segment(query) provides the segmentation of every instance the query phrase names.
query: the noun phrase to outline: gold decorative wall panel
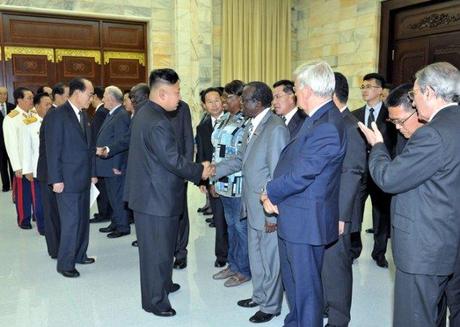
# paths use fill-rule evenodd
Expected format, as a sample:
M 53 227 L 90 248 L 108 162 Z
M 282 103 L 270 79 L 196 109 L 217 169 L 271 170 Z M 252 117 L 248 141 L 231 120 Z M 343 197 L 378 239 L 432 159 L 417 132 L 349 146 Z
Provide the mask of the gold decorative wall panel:
M 128 52 L 108 51 L 104 51 L 104 63 L 105 65 L 109 63 L 110 59 L 121 59 L 138 60 L 140 65 L 145 66 L 145 57 L 144 53 L 138 52 Z
M 48 61 L 55 62 L 54 53 L 54 52 L 52 48 L 47 48 L 25 47 L 19 47 L 5 46 L 5 61 L 7 61 L 11 60 L 13 54 L 14 55 L 40 55 L 47 56 Z
M 97 64 L 101 64 L 101 52 L 97 50 L 90 50 L 70 49 L 56 49 L 56 61 L 58 62 L 62 62 L 64 56 L 71 57 L 83 57 L 94 58 L 94 59 Z

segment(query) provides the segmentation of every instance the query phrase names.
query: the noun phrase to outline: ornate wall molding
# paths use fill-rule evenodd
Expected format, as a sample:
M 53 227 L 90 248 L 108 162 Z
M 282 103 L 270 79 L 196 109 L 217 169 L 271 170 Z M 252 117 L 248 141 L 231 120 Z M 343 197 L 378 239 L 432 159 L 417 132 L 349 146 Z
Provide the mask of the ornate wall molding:
M 446 13 L 435 13 L 421 19 L 418 23 L 410 24 L 407 27 L 413 30 L 423 30 L 429 28 L 437 28 L 442 26 L 446 26 L 460 22 L 460 14 L 453 15 Z
M 121 59 L 138 60 L 140 65 L 145 66 L 145 57 L 144 53 L 140 52 L 128 52 L 108 51 L 104 51 L 104 63 L 105 65 L 109 63 L 110 59 Z
M 54 52 L 52 48 L 47 48 L 25 47 L 21 47 L 5 46 L 5 61 L 11 60 L 12 56 L 15 55 L 41 55 L 46 56 L 48 61 L 55 62 L 54 53 Z
M 101 52 L 97 50 L 91 50 L 69 49 L 56 49 L 56 62 L 62 62 L 64 56 L 69 57 L 83 57 L 94 58 L 94 59 L 97 64 L 101 64 Z

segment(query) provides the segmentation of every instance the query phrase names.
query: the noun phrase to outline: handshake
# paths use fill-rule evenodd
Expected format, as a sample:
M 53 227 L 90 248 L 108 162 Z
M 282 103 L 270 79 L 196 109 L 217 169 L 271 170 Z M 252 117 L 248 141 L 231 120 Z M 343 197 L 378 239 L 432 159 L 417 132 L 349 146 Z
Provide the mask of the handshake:
M 106 158 L 108 155 L 108 148 L 106 147 L 96 147 L 96 155 L 102 158 Z
M 206 180 L 215 175 L 216 173 L 216 165 L 208 161 L 205 161 L 201 163 L 203 165 L 202 180 Z

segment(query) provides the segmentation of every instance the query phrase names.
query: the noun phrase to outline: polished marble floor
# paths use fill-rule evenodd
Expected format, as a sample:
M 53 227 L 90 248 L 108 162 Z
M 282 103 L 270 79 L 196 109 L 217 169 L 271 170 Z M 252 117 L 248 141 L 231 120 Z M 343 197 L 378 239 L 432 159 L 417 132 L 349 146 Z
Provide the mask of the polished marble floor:
M 174 281 L 181 285 L 181 289 L 169 297 L 178 314 L 172 318 L 160 318 L 141 310 L 137 249 L 130 245 L 135 238 L 134 234 L 118 239 L 108 239 L 98 231 L 102 224 L 92 225 L 88 255 L 96 258 L 96 264 L 78 267 L 82 277 L 75 279 L 67 279 L 56 273 L 56 262 L 47 256 L 44 238 L 40 236 L 35 229 L 27 232 L 16 227 L 14 208 L 9 193 L 0 193 L 0 327 L 26 326 L 37 327 L 45 326 L 52 327 L 113 327 L 156 326 L 201 327 L 252 326 L 248 319 L 257 309 L 245 309 L 237 306 L 236 301 L 251 296 L 251 284 L 247 283 L 237 288 L 225 288 L 222 282 L 212 280 L 211 275 L 218 270 L 214 267 L 213 245 L 214 231 L 205 224 L 203 216 L 196 213 L 196 209 L 203 204 L 203 196 L 192 186 L 189 192 L 189 205 L 191 225 L 188 266 L 185 270 L 174 271 Z M 363 234 L 364 252 L 354 265 L 354 292 L 351 327 L 382 327 L 391 326 L 394 267 L 391 255 L 387 256 L 391 268 L 386 269 L 378 268 L 370 258 L 373 236 Z M 288 307 L 284 302 L 282 315 L 263 326 L 281 326 Z M 368 228 L 371 220 L 367 209 L 364 228 Z

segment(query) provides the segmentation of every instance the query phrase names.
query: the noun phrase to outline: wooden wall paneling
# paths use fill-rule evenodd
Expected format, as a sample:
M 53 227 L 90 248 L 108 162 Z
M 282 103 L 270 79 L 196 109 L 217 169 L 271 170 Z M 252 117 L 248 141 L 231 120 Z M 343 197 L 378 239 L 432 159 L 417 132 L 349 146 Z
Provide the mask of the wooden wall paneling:
M 429 43 L 427 38 L 417 38 L 415 39 L 401 40 L 396 44 L 394 61 L 392 75 L 392 82 L 396 85 L 404 83 L 413 82 L 414 73 L 426 65 L 428 60 L 429 48 Z
M 107 22 L 103 21 L 102 24 L 102 47 L 106 50 L 120 50 L 141 51 L 145 51 L 145 24 L 135 24 L 121 23 Z
M 4 43 L 8 45 L 34 45 L 54 47 L 70 47 L 90 49 L 100 47 L 99 27 L 99 23 L 96 21 L 81 19 L 72 19 L 68 18 L 27 16 L 19 14 L 5 13 L 3 17 Z
M 460 32 L 456 32 L 454 33 L 447 33 L 443 35 L 439 36 L 433 36 L 429 38 L 430 55 L 429 62 L 433 62 L 446 61 L 452 64 L 460 70 Z
M 99 50 L 89 50 L 67 49 L 56 49 L 57 73 L 58 81 L 67 82 L 76 77 L 82 77 L 91 81 L 95 85 L 100 85 L 102 77 L 101 54 Z
M 27 87 L 35 92 L 37 88 L 43 85 L 53 85 L 56 81 L 56 70 L 54 62 L 54 54 L 52 49 L 40 49 L 28 48 L 21 52 L 23 53 L 18 53 L 17 49 L 13 49 L 6 47 L 5 50 L 5 60 L 7 81 L 6 85 L 11 91 L 20 86 Z M 44 52 L 51 50 L 51 52 L 47 54 Z
M 145 53 L 134 53 L 112 52 L 104 52 L 104 79 L 105 85 L 115 85 L 119 87 L 123 90 L 128 90 L 137 83 L 146 82 Z

